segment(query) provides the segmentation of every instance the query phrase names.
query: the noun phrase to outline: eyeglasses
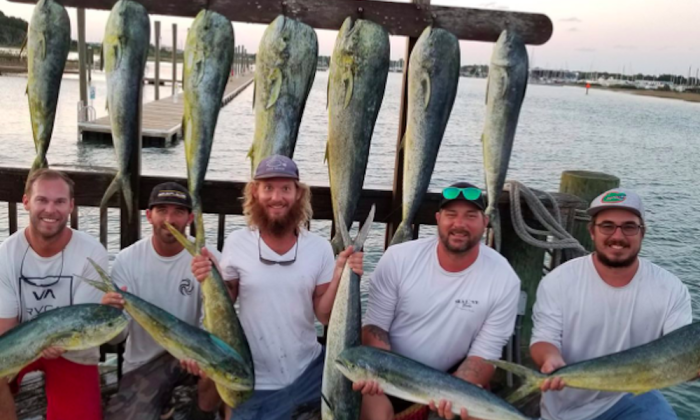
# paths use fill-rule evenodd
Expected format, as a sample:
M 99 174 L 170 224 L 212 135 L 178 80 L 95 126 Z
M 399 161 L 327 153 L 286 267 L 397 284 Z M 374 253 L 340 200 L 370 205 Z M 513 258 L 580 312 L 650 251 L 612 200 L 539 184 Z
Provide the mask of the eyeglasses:
M 470 187 L 466 188 L 452 187 L 448 187 L 443 190 L 442 194 L 445 199 L 450 200 L 457 198 L 460 192 L 461 192 L 464 198 L 468 200 L 475 200 L 481 197 L 482 191 L 479 189 Z
M 613 223 L 609 222 L 604 222 L 595 225 L 602 234 L 610 236 L 614 234 L 619 227 L 624 236 L 633 236 L 637 235 L 644 226 L 634 223 L 626 223 L 621 225 L 617 225 Z
M 259 236 L 258 241 L 259 255 L 259 259 L 263 264 L 270 265 L 274 265 L 278 264 L 281 266 L 289 266 L 295 262 L 298 254 L 298 235 L 295 245 L 295 252 L 294 257 L 290 260 L 283 260 L 281 261 L 277 260 L 273 260 L 267 259 L 262 256 L 261 245 L 261 236 Z

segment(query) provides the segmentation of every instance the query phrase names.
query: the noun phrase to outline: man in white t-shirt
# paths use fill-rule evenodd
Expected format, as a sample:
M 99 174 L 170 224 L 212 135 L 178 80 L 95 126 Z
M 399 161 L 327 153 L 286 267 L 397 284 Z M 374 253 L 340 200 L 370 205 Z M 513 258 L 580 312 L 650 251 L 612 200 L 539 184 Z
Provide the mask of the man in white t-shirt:
M 289 420 L 294 413 L 321 409 L 321 383 L 324 359 L 322 346 L 318 343 L 314 320 L 314 315 L 324 326 L 328 322 L 342 271 L 346 261 L 356 274 L 362 274 L 362 253 L 352 253 L 352 246 L 340 253 L 335 262 L 329 241 L 307 230 L 306 226 L 312 215 L 309 186 L 299 181 L 297 165 L 289 157 L 274 155 L 260 161 L 252 181 L 245 188 L 243 205 L 248 227 L 231 233 L 225 242 L 220 265 L 222 276 L 227 281 L 234 301 L 238 300 L 240 307 L 239 317 L 251 349 L 255 373 L 255 390 L 251 398 L 233 410 L 232 418 L 238 420 Z M 202 249 L 202 255 L 193 259 L 192 268 L 198 280 L 204 281 L 211 270 L 211 254 Z
M 645 231 L 645 216 L 641 199 L 636 193 L 623 189 L 612 189 L 594 199 L 588 211 L 592 219 L 589 228 L 594 247 L 594 253 L 565 263 L 546 276 L 539 285 L 533 313 L 534 326 L 530 349 L 533 360 L 545 374 L 565 365 L 614 353 L 645 344 L 692 322 L 691 303 L 687 287 L 674 275 L 645 259 L 638 257 Z M 547 420 L 637 420 L 676 419 L 676 414 L 658 391 L 649 392 L 635 397 L 631 394 L 592 391 L 566 388 L 561 378 L 552 378 L 542 386 L 543 393 L 541 404 L 542 417 Z
M 104 265 L 108 262 L 107 252 L 98 241 L 86 234 L 68 227 L 67 223 L 74 206 L 73 182 L 62 172 L 40 168 L 28 177 L 22 202 L 29 215 L 29 225 L 13 234 L 0 245 L 0 336 L 16 325 L 31 320 L 41 313 L 57 308 L 82 303 L 99 303 L 102 293 L 81 281 L 80 277 L 95 278 L 96 274 L 86 257 Z M 4 420 L 16 420 L 16 412 L 11 391 L 16 392 L 25 374 L 34 371 L 44 372 L 47 401 L 47 420 L 81 419 L 82 420 L 102 420 L 99 374 L 98 370 L 99 352 L 97 348 L 79 351 L 64 352 L 60 347 L 43 350 L 41 358 L 24 368 L 9 386 L 6 378 L 0 378 L 0 417 Z
M 191 272 L 192 257 L 167 229 L 164 222 L 169 223 L 184 234 L 193 219 L 191 198 L 186 188 L 176 182 L 165 182 L 154 187 L 150 196 L 146 216 L 153 229 L 153 233 L 121 251 L 116 257 L 111 272 L 112 280 L 125 290 L 165 310 L 191 325 L 199 326 L 202 302 L 200 286 Z M 124 361 L 124 375 L 120 381 L 118 393 L 112 398 L 106 411 L 105 420 L 159 420 L 171 397 L 173 389 L 180 384 L 195 383 L 196 378 L 180 367 L 180 362 L 164 350 L 139 324 L 132 320 L 117 341 L 122 341 L 127 334 Z M 218 401 L 215 388 L 207 386 L 202 380 L 199 391 L 199 404 L 193 403 L 188 419 L 194 420 L 214 418 Z M 123 309 L 123 298 L 116 291 L 104 294 L 102 303 Z M 218 251 L 210 251 L 213 255 L 218 255 Z
M 443 371 L 451 371 L 456 376 L 477 385 L 486 386 L 495 370 L 484 359 L 500 359 L 503 348 L 513 331 L 520 291 L 520 280 L 507 261 L 497 252 L 480 242 L 488 222 L 482 191 L 470 183 L 460 182 L 443 189 L 439 211 L 436 215 L 438 236 L 421 239 L 391 246 L 381 258 L 371 279 L 367 310 L 363 324 L 363 344 L 389 350 Z M 356 382 L 353 387 L 364 394 L 362 412 L 362 419 L 390 419 L 413 404 L 385 395 L 374 382 Z M 450 401 L 431 402 L 430 407 L 442 417 L 452 418 Z M 460 417 L 467 419 L 469 414 L 463 409 Z

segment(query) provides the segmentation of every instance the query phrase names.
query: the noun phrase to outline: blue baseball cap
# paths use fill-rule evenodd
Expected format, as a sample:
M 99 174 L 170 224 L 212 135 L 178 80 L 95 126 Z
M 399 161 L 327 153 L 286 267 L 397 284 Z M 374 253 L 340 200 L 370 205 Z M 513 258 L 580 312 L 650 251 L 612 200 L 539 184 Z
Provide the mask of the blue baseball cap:
M 274 178 L 287 178 L 299 180 L 299 173 L 298 168 L 292 159 L 283 155 L 271 155 L 260 162 L 255 172 L 253 179 L 256 180 Z

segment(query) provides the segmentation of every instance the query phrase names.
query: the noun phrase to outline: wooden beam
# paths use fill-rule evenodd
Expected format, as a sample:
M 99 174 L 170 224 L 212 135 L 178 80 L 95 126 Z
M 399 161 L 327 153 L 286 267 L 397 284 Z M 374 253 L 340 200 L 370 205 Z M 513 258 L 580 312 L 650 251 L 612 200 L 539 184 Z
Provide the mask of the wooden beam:
M 85 10 L 82 8 L 77 9 L 78 37 L 79 70 L 79 80 L 80 100 L 83 106 L 84 107 L 88 105 L 87 82 L 87 69 L 86 71 L 87 62 L 85 40 Z M 83 114 L 81 117 L 81 121 L 87 120 L 87 115 Z M 81 112 L 88 112 L 85 110 L 81 109 Z
M 160 85 L 160 44 L 161 22 L 159 21 L 154 21 L 155 43 L 155 61 L 154 78 L 155 94 L 154 98 L 156 101 L 160 99 L 159 91 Z
M 367 0 L 255 0 L 255 2 L 238 0 L 139 0 L 151 14 L 193 17 L 209 3 L 209 9 L 219 12 L 233 21 L 240 22 L 268 24 L 281 14 L 297 19 L 317 29 L 338 30 L 346 17 L 367 19 L 382 25 L 393 35 L 412 37 L 418 37 L 425 27 L 431 25 L 448 30 L 463 40 L 495 42 L 500 34 L 505 29 L 513 30 L 520 34 L 526 44 L 539 45 L 546 43 L 552 35 L 553 27 L 551 20 L 545 15 L 539 14 L 470 8 L 434 6 L 423 6 L 414 4 Z M 63 6 L 107 10 L 111 10 L 115 0 L 61 0 Z M 21 3 L 36 3 L 36 0 L 9 0 Z
M 172 27 L 172 43 L 173 47 L 172 54 L 172 91 L 171 95 L 175 96 L 177 92 L 177 24 L 173 22 Z M 183 78 L 184 76 L 184 68 L 183 70 Z

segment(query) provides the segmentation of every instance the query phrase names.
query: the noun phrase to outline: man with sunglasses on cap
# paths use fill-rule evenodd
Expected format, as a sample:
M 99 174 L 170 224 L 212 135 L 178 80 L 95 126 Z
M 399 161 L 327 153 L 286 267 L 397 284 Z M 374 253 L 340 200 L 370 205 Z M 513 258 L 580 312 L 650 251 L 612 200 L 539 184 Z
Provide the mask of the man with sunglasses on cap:
M 53 309 L 83 303 L 99 303 L 102 293 L 81 281 L 81 277 L 93 278 L 97 276 L 87 257 L 103 265 L 108 264 L 108 254 L 98 241 L 86 233 L 71 229 L 67 224 L 74 207 L 74 182 L 61 172 L 48 169 L 39 169 L 28 176 L 22 201 L 25 209 L 29 214 L 29 225 L 7 238 L 0 247 L 0 336 L 20 323 L 27 322 Z M 43 351 L 40 358 L 22 369 L 8 387 L 9 378 L 0 378 L 0 419 L 5 420 L 17 419 L 12 392 L 16 393 L 23 378 L 29 372 L 40 371 L 44 373 L 45 391 L 47 399 L 47 420 L 81 419 L 88 420 L 102 420 L 99 373 L 97 365 L 99 358 L 99 348 L 66 352 L 59 348 L 50 348 Z
M 558 267 L 544 278 L 539 285 L 533 313 L 534 326 L 530 349 L 533 360 L 545 374 L 565 365 L 614 353 L 645 344 L 692 322 L 691 303 L 687 287 L 674 275 L 645 259 L 638 256 L 645 233 L 645 215 L 641 198 L 635 192 L 618 188 L 603 193 L 592 202 L 588 210 L 591 220 L 589 228 L 594 248 L 593 254 L 572 260 Z M 555 377 L 545 382 L 542 387 L 543 393 L 541 403 L 542 418 L 548 420 L 636 420 L 677 419 L 676 415 L 659 391 L 653 391 L 636 396 L 631 394 L 593 391 L 566 388 L 563 379 Z
M 163 309 L 191 325 L 199 326 L 202 310 L 202 300 L 200 286 L 194 277 L 190 268 L 192 257 L 167 229 L 164 222 L 168 222 L 184 235 L 193 220 L 191 197 L 186 188 L 176 182 L 166 182 L 155 186 L 150 195 L 146 216 L 153 229 L 152 234 L 124 249 L 117 255 L 111 273 L 112 280 L 123 289 Z M 178 385 L 196 383 L 196 379 L 180 366 L 180 362 L 164 350 L 139 324 L 132 320 L 123 334 L 116 341 L 122 341 L 127 333 L 124 363 L 124 375 L 120 381 L 118 392 L 111 400 L 104 417 L 108 420 L 159 420 L 169 403 L 173 389 Z M 200 380 L 198 403 L 193 401 L 188 420 L 213 419 L 219 402 L 214 385 Z M 124 301 L 120 294 L 111 291 L 103 296 L 102 303 L 123 309 Z M 218 255 L 218 251 L 210 250 L 211 255 Z
M 481 386 L 487 386 L 495 369 L 484 359 L 500 359 L 504 347 L 513 331 L 520 291 L 520 280 L 507 261 L 497 252 L 480 242 L 488 223 L 488 217 L 484 214 L 485 200 L 481 190 L 470 183 L 460 182 L 445 188 L 436 217 L 438 235 L 391 246 L 381 258 L 371 278 L 367 310 L 363 324 L 363 344 L 392 351 Z M 354 389 L 363 392 L 362 420 L 390 419 L 413 404 L 393 397 L 386 397 L 375 382 L 355 382 Z M 433 401 L 429 407 L 445 418 L 452 418 L 451 401 Z M 469 418 L 466 410 L 462 410 L 461 419 Z
M 240 320 L 250 345 L 255 371 L 255 389 L 251 398 L 233 410 L 232 418 L 238 420 L 289 420 L 295 412 L 320 409 L 321 401 L 321 383 L 324 359 L 322 347 L 317 340 L 314 316 L 324 325 L 328 323 L 341 274 L 346 261 L 357 274 L 362 275 L 362 253 L 354 253 L 351 246 L 341 253 L 335 262 L 330 242 L 306 229 L 312 215 L 309 187 L 300 181 L 296 164 L 289 157 L 274 155 L 260 161 L 252 180 L 245 187 L 243 208 L 248 226 L 230 234 L 224 245 L 220 267 L 223 278 L 227 281 L 234 301 L 238 298 Z M 192 268 L 198 280 L 203 282 L 211 270 L 212 261 L 204 249 L 202 255 L 193 259 Z M 193 365 L 192 370 L 197 373 L 198 368 Z

